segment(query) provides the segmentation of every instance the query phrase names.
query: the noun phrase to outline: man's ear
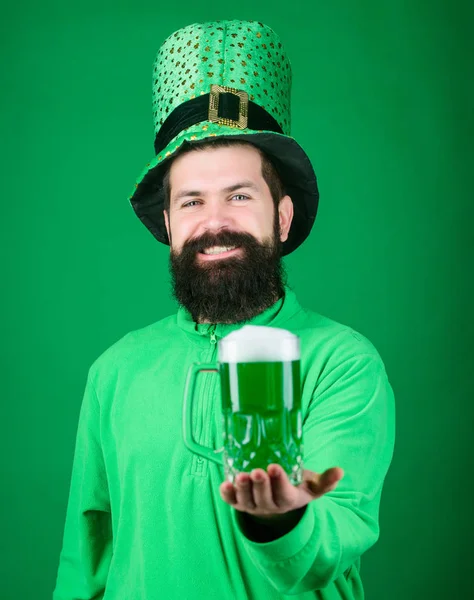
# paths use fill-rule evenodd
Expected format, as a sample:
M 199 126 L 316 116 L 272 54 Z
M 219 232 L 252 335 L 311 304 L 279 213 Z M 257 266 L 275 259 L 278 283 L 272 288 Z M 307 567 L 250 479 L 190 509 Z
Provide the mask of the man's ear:
M 294 211 L 293 203 L 289 195 L 285 195 L 280 201 L 278 209 L 279 211 L 280 238 L 280 242 L 284 242 L 288 239 L 288 235 L 291 225 L 293 219 Z

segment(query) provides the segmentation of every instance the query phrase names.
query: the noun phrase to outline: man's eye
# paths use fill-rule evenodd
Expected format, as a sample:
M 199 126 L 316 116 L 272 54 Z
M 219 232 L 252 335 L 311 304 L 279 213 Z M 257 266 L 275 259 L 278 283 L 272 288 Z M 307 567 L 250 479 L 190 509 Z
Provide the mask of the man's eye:
M 181 208 L 192 207 L 195 205 L 199 204 L 199 202 L 198 200 L 194 200 L 183 204 Z
M 232 199 L 244 200 L 248 200 L 249 198 L 249 197 L 243 194 L 237 194 L 232 197 Z

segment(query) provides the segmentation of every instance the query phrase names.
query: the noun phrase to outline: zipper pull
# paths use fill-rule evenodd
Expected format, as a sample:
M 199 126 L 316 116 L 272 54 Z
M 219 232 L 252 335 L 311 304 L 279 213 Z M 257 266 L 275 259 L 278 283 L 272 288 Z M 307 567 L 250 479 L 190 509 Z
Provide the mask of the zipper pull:
M 211 345 L 215 345 L 217 342 L 216 336 L 215 333 L 216 325 L 212 325 L 209 330 L 210 337 L 210 341 Z

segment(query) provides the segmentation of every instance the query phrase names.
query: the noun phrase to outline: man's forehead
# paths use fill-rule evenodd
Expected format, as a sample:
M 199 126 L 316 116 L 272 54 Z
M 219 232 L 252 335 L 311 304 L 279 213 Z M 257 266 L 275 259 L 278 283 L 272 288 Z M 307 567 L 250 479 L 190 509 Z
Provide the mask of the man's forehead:
M 243 187 L 246 187 L 260 192 L 264 183 L 260 153 L 257 149 L 249 144 L 233 144 L 228 146 L 213 148 L 212 147 L 192 150 L 176 157 L 172 162 L 169 173 L 169 181 L 173 199 L 177 195 L 182 196 L 184 191 L 211 192 L 226 192 Z
M 208 167 L 212 169 L 213 166 L 219 165 L 219 169 L 225 166 L 231 167 L 234 169 L 249 171 L 259 171 L 261 167 L 261 159 L 260 150 L 249 144 L 244 144 L 234 143 L 229 146 L 218 146 L 214 148 L 211 146 L 201 148 L 191 149 L 177 155 L 172 162 L 170 169 L 172 173 L 185 171 L 194 166 L 200 169 Z

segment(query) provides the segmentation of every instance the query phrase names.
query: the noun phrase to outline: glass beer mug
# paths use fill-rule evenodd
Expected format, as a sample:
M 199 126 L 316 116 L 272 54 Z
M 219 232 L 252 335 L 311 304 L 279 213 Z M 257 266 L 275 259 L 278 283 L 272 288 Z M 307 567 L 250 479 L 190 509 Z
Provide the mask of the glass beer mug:
M 224 464 L 225 479 L 233 483 L 238 472 L 249 472 L 256 468 L 266 469 L 272 462 L 281 465 L 294 485 L 302 483 L 303 451 L 300 376 L 300 352 L 299 337 L 286 330 L 260 326 L 245 326 L 218 341 L 218 364 L 195 363 L 189 369 L 183 403 L 183 436 L 186 446 L 192 451 L 219 464 Z M 218 373 L 220 377 L 223 424 L 223 448 L 216 450 L 197 443 L 192 436 L 192 409 L 197 377 L 201 371 Z

